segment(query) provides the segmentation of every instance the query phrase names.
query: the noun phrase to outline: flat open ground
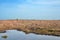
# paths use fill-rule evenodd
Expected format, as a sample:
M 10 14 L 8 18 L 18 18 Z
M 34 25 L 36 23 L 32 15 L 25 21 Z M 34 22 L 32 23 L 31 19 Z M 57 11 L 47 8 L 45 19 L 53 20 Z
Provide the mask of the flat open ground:
M 60 37 L 60 20 L 0 20 L 0 31 L 5 30 L 9 30 L 14 29 L 21 30 L 25 32 L 32 32 L 40 34 L 44 34 L 55 35 L 59 35 Z

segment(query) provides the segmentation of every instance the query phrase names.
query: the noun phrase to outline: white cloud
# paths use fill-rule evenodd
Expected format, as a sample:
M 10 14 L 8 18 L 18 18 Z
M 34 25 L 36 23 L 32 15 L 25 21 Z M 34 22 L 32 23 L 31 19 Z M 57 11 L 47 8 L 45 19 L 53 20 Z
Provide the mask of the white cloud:
M 50 5 L 55 4 L 60 4 L 60 0 L 54 0 L 56 1 L 52 0 L 45 0 L 47 1 L 43 0 L 25 0 L 28 2 L 26 3 L 35 4 L 52 4 Z

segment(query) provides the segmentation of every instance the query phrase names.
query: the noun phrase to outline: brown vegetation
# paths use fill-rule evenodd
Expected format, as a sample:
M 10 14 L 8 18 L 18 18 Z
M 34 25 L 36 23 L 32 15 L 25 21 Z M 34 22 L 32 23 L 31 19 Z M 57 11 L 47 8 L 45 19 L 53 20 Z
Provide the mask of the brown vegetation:
M 60 35 L 60 20 L 0 20 L 0 31 L 3 30 L 8 30 L 13 29 L 22 30 L 26 32 L 31 32 L 44 34 L 49 34 Z

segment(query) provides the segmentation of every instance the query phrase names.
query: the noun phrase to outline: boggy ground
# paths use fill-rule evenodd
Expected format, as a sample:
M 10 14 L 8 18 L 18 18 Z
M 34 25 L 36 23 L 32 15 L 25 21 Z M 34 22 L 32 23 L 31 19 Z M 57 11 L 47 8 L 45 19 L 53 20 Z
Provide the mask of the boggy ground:
M 42 34 L 51 35 L 60 36 L 60 20 L 0 20 L 0 31 L 9 30 L 14 29 L 21 30 L 27 33 L 31 33 Z

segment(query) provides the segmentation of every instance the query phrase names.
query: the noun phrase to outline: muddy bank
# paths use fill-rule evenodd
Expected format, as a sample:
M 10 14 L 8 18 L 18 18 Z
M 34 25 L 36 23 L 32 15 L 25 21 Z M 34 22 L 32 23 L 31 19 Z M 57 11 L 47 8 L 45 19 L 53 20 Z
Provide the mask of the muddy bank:
M 41 34 L 45 34 L 48 35 L 46 34 L 51 35 L 55 35 L 60 36 L 60 20 L 0 20 L 0 31 L 7 30 L 16 29 L 17 30 L 21 30 L 27 33 L 32 33 Z

